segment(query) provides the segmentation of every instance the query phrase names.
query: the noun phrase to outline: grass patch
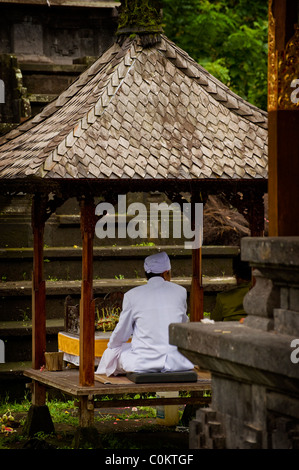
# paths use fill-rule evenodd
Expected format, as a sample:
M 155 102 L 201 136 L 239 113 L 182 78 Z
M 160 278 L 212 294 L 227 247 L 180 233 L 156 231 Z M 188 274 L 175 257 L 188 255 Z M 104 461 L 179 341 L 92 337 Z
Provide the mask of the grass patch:
M 94 403 L 101 401 L 102 408 L 95 406 L 94 414 L 95 426 L 100 430 L 102 443 L 105 449 L 127 449 L 156 447 L 160 449 L 171 445 L 167 440 L 171 430 L 171 444 L 175 447 L 182 445 L 182 433 L 175 433 L 174 428 L 170 430 L 156 423 L 156 408 L 152 406 L 137 406 L 124 404 L 119 400 L 117 408 L 105 407 L 105 403 L 116 397 L 107 395 L 101 399 L 96 399 Z M 31 393 L 27 392 L 22 401 L 10 401 L 8 396 L 0 402 L 0 416 L 6 413 L 13 416 L 15 427 L 12 432 L 0 433 L 0 449 L 8 449 L 29 448 L 27 444 L 34 445 L 36 449 L 43 448 L 72 449 L 73 438 L 79 423 L 78 403 L 74 400 L 63 399 L 51 399 L 47 398 L 46 402 L 55 427 L 55 434 L 49 436 L 39 432 L 31 439 L 23 435 L 23 431 L 28 412 L 31 406 Z M 122 399 L 126 400 L 134 398 L 138 400 L 143 397 L 154 398 L 154 394 L 144 393 L 140 394 L 123 395 Z M 181 423 L 184 427 L 182 416 L 183 411 L 179 410 Z M 186 396 L 186 393 L 180 393 L 181 396 Z M 206 396 L 210 395 L 209 391 Z

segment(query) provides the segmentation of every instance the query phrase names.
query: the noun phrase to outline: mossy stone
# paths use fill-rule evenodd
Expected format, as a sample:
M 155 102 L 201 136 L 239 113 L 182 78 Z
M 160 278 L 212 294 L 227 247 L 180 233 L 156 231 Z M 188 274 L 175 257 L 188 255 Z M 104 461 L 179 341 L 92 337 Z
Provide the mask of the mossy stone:
M 122 0 L 122 4 L 119 16 L 119 31 L 127 30 L 135 32 L 141 30 L 145 32 L 149 32 L 161 30 L 161 19 L 160 10 L 160 2 L 156 0 Z

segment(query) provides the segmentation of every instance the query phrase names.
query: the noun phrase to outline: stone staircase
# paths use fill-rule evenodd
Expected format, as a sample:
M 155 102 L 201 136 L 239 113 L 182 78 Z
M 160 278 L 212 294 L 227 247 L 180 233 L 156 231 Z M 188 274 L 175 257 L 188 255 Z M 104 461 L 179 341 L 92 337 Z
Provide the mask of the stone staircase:
M 88 67 L 96 60 L 96 57 L 84 57 L 74 60 L 73 63 L 58 64 L 51 62 L 18 60 L 14 54 L 2 54 L 0 57 L 0 68 L 1 74 L 6 84 L 6 97 L 7 109 L 12 110 L 7 114 L 0 116 L 0 135 L 8 131 L 21 122 L 29 117 L 33 117 L 58 96 Z
M 27 62 L 23 61 L 19 63 L 20 70 L 23 78 L 23 86 L 27 89 L 27 94 L 31 107 L 31 114 L 36 115 L 45 106 L 54 99 L 65 89 L 89 66 L 97 59 L 94 57 L 84 57 L 76 60 L 75 59 L 73 64 L 61 64 L 37 62 Z

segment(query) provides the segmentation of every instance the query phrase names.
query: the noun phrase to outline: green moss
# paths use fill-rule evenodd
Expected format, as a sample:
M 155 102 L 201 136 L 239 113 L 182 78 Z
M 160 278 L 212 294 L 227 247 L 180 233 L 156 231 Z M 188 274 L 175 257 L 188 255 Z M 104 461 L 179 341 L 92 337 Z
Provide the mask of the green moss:
M 161 29 L 161 14 L 160 16 L 158 1 L 156 0 L 122 0 L 122 4 L 121 11 L 119 17 L 119 30 L 124 29 L 128 29 L 137 30 L 141 29 L 144 31 L 151 31 Z

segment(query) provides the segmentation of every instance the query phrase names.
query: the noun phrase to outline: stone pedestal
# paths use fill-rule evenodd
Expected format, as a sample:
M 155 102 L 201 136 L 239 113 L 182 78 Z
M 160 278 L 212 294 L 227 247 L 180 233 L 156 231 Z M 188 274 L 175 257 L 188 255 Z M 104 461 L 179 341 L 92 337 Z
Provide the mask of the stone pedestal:
M 248 314 L 244 322 L 217 322 L 213 324 L 198 323 L 186 325 L 170 325 L 170 342 L 176 345 L 183 354 L 202 368 L 212 372 L 212 400 L 210 408 L 198 410 L 196 417 L 190 424 L 190 448 L 263 449 L 299 449 L 299 237 L 276 237 L 274 238 L 247 238 L 242 240 L 241 251 L 242 259 L 250 262 L 253 268 L 256 281 L 254 286 L 244 299 L 244 307 Z

